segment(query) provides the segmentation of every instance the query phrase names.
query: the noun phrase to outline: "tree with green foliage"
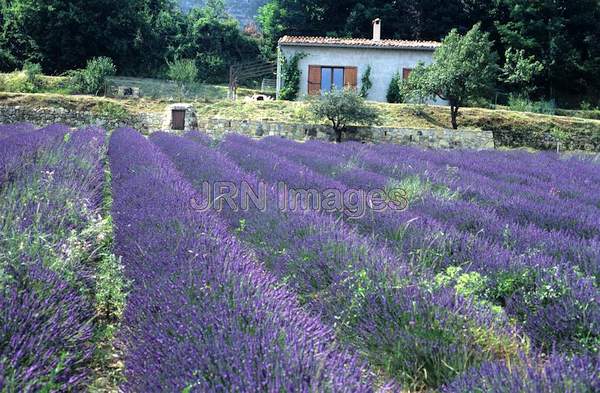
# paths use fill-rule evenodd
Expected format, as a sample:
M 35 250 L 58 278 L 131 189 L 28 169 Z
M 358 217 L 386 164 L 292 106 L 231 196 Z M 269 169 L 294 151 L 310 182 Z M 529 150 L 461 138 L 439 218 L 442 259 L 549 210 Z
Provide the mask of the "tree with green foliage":
M 473 0 L 410 0 L 396 1 L 374 0 L 346 0 L 341 2 L 332 0 L 271 0 L 264 8 L 264 17 L 258 19 L 263 33 L 262 53 L 274 53 L 279 38 L 284 35 L 300 35 L 349 37 L 371 37 L 372 31 L 371 21 L 376 18 L 383 18 L 383 38 L 406 39 L 440 40 L 454 28 L 463 34 L 478 22 L 482 22 L 481 30 L 487 32 L 494 41 L 494 50 L 503 55 L 510 48 L 518 51 L 522 50 L 525 58 L 533 57 L 545 67 L 531 82 L 532 92 L 568 106 L 578 106 L 579 102 L 585 100 L 594 104 L 600 104 L 600 48 L 600 2 L 596 0 L 499 0 L 486 2 Z M 520 86 L 506 83 L 509 93 L 518 93 Z
M 532 83 L 535 77 L 539 75 L 543 71 L 544 67 L 542 63 L 536 60 L 534 56 L 526 56 L 523 50 L 516 50 L 509 48 L 505 54 L 505 63 L 502 72 L 502 79 L 505 83 L 514 87 L 522 96 L 527 97 L 529 96 L 533 89 Z
M 353 89 L 336 89 L 310 101 L 309 108 L 309 112 L 318 120 L 326 120 L 330 122 L 335 133 L 336 137 L 336 142 L 341 142 L 343 133 L 347 131 L 347 127 L 352 124 L 370 126 L 379 122 L 379 113 L 376 108 L 368 105 L 362 97 Z
M 139 10 L 150 0 L 102 0 L 98 1 L 80 0 L 4 0 L 1 5 L 4 22 L 1 27 L 0 38 L 4 49 L 9 51 L 21 63 L 27 60 L 40 63 L 46 72 L 57 73 L 82 67 L 88 59 L 98 56 L 108 56 L 120 62 L 133 61 L 133 55 L 137 53 L 135 47 L 138 31 L 145 20 Z
M 0 8 L 0 71 L 11 71 L 22 66 L 25 61 L 40 63 L 45 71 L 51 74 L 58 74 L 70 70 L 83 68 L 87 60 L 94 57 L 111 57 L 122 73 L 129 75 L 157 76 L 165 74 L 167 66 L 164 59 L 181 58 L 194 59 L 205 81 L 222 82 L 227 79 L 228 69 L 231 64 L 246 60 L 252 60 L 259 56 L 258 41 L 242 32 L 237 21 L 227 14 L 222 0 L 210 0 L 204 8 L 197 8 L 186 14 L 179 10 L 175 0 L 1 0 Z
M 393 39 L 441 40 L 453 27 L 463 34 L 475 23 L 481 21 L 481 30 L 491 34 L 496 52 L 504 54 L 509 50 L 521 52 L 524 59 L 534 58 L 544 67 L 525 87 L 538 99 L 554 100 L 562 107 L 578 107 L 583 100 L 595 106 L 600 104 L 600 29 L 600 2 L 596 0 L 498 0 L 485 2 L 473 0 L 407 0 L 397 1 L 375 0 L 270 0 L 258 13 L 261 34 L 241 32 L 237 21 L 226 14 L 222 0 L 211 0 L 187 14 L 180 11 L 177 0 L 0 0 L 0 71 L 13 71 L 22 68 L 25 62 L 39 63 L 48 74 L 59 74 L 68 70 L 83 68 L 89 58 L 104 56 L 112 58 L 121 73 L 133 76 L 164 76 L 167 69 L 164 59 L 187 58 L 195 60 L 203 82 L 224 82 L 230 65 L 260 57 L 275 59 L 278 39 L 285 34 L 294 35 L 353 37 L 372 37 L 372 19 L 383 17 L 383 37 Z M 520 83 L 502 81 L 507 92 L 522 95 Z
M 458 128 L 457 118 L 460 107 L 464 106 L 468 101 L 477 99 L 489 94 L 496 80 L 498 71 L 497 56 L 492 49 L 493 44 L 489 39 L 489 35 L 481 31 L 480 25 L 476 25 L 463 36 L 456 30 L 452 30 L 436 50 L 433 57 L 434 62 L 430 65 L 419 64 L 412 72 L 406 84 L 406 89 L 412 96 L 433 98 L 438 97 L 449 102 L 451 112 L 451 124 L 454 129 Z
M 167 74 L 169 79 L 177 83 L 179 90 L 181 100 L 186 96 L 186 89 L 193 85 L 196 81 L 198 76 L 198 70 L 195 61 L 192 59 L 176 59 L 171 62 L 167 62 L 168 66 Z
M 199 72 L 200 77 L 203 82 L 222 82 L 227 80 L 229 67 L 236 63 L 251 61 L 261 57 L 256 39 L 243 33 L 240 29 L 239 22 L 226 14 L 222 0 L 214 0 L 205 7 L 193 9 L 186 17 L 186 30 L 185 34 L 178 43 L 177 47 L 172 52 L 173 57 L 194 59 Z
M 173 0 L 150 0 L 142 11 L 144 22 L 140 27 L 132 55 L 136 56 L 136 61 L 128 61 L 126 65 L 118 63 L 119 69 L 128 75 L 153 76 L 164 76 L 167 66 L 164 59 L 171 59 L 175 57 L 185 38 L 189 24 L 187 15 L 178 10 Z
M 284 16 L 285 10 L 275 1 L 271 1 L 259 9 L 257 19 L 259 26 L 261 26 L 262 36 L 260 46 L 261 53 L 265 58 L 274 59 L 276 56 L 276 52 L 277 40 L 282 36 L 285 29 L 284 25 L 279 22 Z
M 486 13 L 471 0 L 407 0 L 399 1 L 377 0 L 347 0 L 343 1 L 333 0 L 272 0 L 259 11 L 259 23 L 265 38 L 264 43 L 270 52 L 274 52 L 278 39 L 285 34 L 294 35 L 353 37 L 372 37 L 372 19 L 383 18 L 385 38 L 439 40 L 452 28 L 457 27 L 462 30 L 466 30 L 476 22 L 482 19 L 481 15 Z

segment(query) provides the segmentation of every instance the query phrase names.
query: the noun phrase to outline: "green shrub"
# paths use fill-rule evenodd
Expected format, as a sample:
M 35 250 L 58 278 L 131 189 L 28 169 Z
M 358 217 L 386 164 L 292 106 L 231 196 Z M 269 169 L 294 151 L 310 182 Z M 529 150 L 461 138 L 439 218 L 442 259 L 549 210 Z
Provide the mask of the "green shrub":
M 515 111 L 524 112 L 529 112 L 552 115 L 556 114 L 556 107 L 555 102 L 551 100 L 547 101 L 542 100 L 540 101 L 532 101 L 522 96 L 510 95 L 508 104 L 511 110 Z
M 399 72 L 396 72 L 393 77 L 387 90 L 386 99 L 388 103 L 402 103 L 404 100 L 402 92 L 402 78 Z
M 8 74 L 0 75 L 0 90 L 8 92 L 25 92 L 23 93 L 31 92 L 27 82 L 26 77 L 23 72 L 17 71 Z
M 41 66 L 35 63 L 25 62 L 21 71 L 17 71 L 0 76 L 0 90 L 13 92 L 26 93 L 35 93 L 43 90 L 44 84 Z
M 106 57 L 99 57 L 91 59 L 87 63 L 86 68 L 69 72 L 70 81 L 69 82 L 70 86 L 75 93 L 91 94 L 98 95 L 105 92 L 106 79 L 116 74 L 116 68 L 111 58 Z
M 27 87 L 30 91 L 28 92 L 36 92 L 42 88 L 43 82 L 41 78 L 43 74 L 42 73 L 42 69 L 40 64 L 28 62 L 25 62 L 23 66 L 22 71 L 25 76 Z
M 106 102 L 99 102 L 93 110 L 94 114 L 102 118 L 120 121 L 122 122 L 127 120 L 129 117 L 129 113 L 123 106 L 113 102 L 108 101 Z

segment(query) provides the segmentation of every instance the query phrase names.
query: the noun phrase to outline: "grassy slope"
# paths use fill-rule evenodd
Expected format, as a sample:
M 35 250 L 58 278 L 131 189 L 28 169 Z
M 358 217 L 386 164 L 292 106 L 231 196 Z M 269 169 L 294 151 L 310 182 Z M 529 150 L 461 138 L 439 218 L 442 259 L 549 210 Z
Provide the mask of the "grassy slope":
M 10 73 L 0 73 L 0 91 L 11 92 L 15 92 L 30 91 L 22 89 L 27 89 L 27 78 L 24 72 L 18 71 Z M 52 93 L 69 94 L 68 81 L 66 77 L 58 76 L 53 76 L 39 75 L 39 85 L 37 88 L 45 92 Z
M 143 96 L 152 99 L 178 99 L 181 92 L 174 82 L 164 80 L 147 78 L 125 77 L 112 77 L 109 81 L 109 86 L 114 89 L 119 86 L 138 87 L 142 93 Z M 209 84 L 197 84 L 186 89 L 185 98 L 201 102 L 209 102 L 226 99 L 228 95 L 228 86 L 225 84 L 221 85 Z M 238 88 L 238 97 L 250 96 L 257 91 L 245 88 Z
M 600 138 L 600 121 L 596 120 L 559 116 L 553 116 L 502 110 L 494 110 L 478 108 L 462 108 L 459 114 L 459 123 L 461 128 L 480 129 L 495 131 L 512 131 L 540 133 L 547 132 L 555 128 L 561 129 L 568 133 L 586 133 L 597 134 Z M 288 122 L 311 122 L 305 103 L 275 101 L 269 102 L 223 101 L 196 106 L 200 118 L 215 118 L 261 120 L 266 120 Z M 382 121 L 381 126 L 390 127 L 423 128 L 448 128 L 450 124 L 449 108 L 436 106 L 421 107 L 405 104 L 390 104 L 374 103 L 373 105 L 380 109 Z

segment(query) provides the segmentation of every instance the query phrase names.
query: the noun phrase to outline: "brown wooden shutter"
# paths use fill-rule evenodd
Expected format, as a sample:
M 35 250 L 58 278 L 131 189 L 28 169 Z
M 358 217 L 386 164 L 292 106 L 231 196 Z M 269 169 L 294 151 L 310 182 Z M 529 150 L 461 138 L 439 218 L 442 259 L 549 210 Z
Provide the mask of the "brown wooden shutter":
M 357 68 L 355 67 L 345 67 L 344 70 L 344 86 L 347 87 L 356 88 L 357 86 Z
M 308 95 L 319 95 L 321 88 L 321 67 L 319 66 L 309 65 L 308 76 Z
M 404 80 L 408 79 L 413 69 L 409 68 L 403 68 L 403 80 Z

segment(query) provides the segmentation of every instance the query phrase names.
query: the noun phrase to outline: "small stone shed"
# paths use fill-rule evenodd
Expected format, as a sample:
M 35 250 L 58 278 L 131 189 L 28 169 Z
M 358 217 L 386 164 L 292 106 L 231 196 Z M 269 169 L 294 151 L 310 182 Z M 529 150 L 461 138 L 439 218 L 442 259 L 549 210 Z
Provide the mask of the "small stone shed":
M 178 131 L 180 132 L 194 130 L 198 128 L 198 122 L 195 109 L 192 104 L 184 103 L 178 103 L 167 106 L 164 115 L 164 119 L 162 127 L 165 130 Z

